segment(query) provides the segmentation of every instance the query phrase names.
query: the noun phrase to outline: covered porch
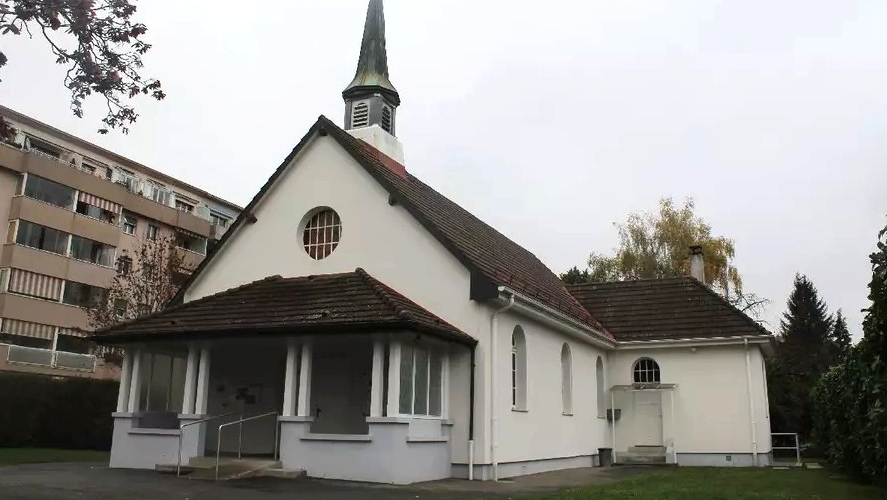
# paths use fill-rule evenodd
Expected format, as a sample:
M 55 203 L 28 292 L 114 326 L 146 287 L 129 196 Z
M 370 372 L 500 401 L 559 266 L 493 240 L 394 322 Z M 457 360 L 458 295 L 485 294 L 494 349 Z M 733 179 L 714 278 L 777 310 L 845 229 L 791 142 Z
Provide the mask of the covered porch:
M 311 320 L 314 329 L 291 317 L 287 326 L 274 331 L 246 330 L 234 320 L 208 334 L 159 335 L 155 333 L 98 336 L 126 348 L 115 421 L 111 459 L 111 467 L 153 469 L 159 464 L 186 463 L 195 457 L 216 456 L 278 457 L 284 469 L 305 470 L 309 476 L 386 483 L 406 483 L 451 477 L 450 364 L 467 358 L 474 340 L 439 319 L 430 321 L 416 315 L 432 315 L 409 301 L 403 303 L 417 312 L 405 312 L 386 325 L 377 321 L 387 305 L 374 310 L 375 324 L 333 319 L 334 313 Z M 162 313 L 147 320 L 160 329 L 176 320 Z M 172 309 L 172 315 L 187 316 L 188 304 Z M 238 420 L 255 416 L 261 417 L 239 424 Z

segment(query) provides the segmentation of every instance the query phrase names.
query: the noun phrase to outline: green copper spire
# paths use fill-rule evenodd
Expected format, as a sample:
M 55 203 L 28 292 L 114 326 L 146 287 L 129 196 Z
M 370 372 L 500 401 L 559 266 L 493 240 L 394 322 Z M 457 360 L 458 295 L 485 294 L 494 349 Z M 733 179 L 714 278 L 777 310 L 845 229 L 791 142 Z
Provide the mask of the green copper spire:
M 385 22 L 382 0 L 370 0 L 368 8 L 358 64 L 354 79 L 343 92 L 343 97 L 347 100 L 377 93 L 384 95 L 397 107 L 400 103 L 399 94 L 389 79 L 385 33 Z

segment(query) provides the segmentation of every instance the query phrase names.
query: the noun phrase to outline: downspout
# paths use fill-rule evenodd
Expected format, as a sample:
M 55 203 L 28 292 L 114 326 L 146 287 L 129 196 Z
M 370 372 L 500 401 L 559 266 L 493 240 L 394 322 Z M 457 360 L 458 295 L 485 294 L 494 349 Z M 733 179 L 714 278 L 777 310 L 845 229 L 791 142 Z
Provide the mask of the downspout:
M 743 337 L 745 347 L 747 380 L 749 402 L 752 442 L 753 466 L 758 466 L 756 427 L 754 397 L 752 387 L 752 381 L 750 357 L 749 345 L 747 337 Z
M 514 306 L 515 298 L 511 293 L 508 304 L 497 310 L 492 314 L 491 325 L 491 390 L 490 398 L 491 400 L 491 428 L 490 432 L 491 450 L 491 458 L 493 473 L 493 480 L 498 482 L 498 461 L 496 455 L 498 445 L 497 440 L 497 433 L 498 415 L 497 410 L 498 406 L 497 401 L 497 375 L 498 371 L 497 362 L 497 319 L 498 315 L 506 311 Z
M 475 406 L 475 358 L 476 346 L 471 349 L 470 358 L 470 384 L 469 419 L 468 442 L 469 463 L 468 480 L 474 480 L 474 465 L 475 453 L 474 430 Z

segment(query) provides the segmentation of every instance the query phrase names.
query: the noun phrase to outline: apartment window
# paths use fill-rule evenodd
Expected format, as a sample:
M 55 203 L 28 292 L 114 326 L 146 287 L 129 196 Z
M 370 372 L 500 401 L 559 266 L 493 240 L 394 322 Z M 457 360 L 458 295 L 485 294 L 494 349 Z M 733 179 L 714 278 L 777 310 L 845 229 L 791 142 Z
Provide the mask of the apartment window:
M 207 239 L 192 233 L 187 233 L 183 231 L 178 231 L 176 234 L 176 246 L 200 254 L 205 254 L 207 245 Z
M 210 216 L 212 225 L 224 228 L 228 226 L 230 219 L 211 213 Z
M 0 343 L 10 344 L 43 349 L 51 349 L 57 328 L 49 325 L 35 323 L 7 318 L 2 318 L 0 321 Z M 37 363 L 39 358 L 32 360 L 38 364 L 51 364 L 51 359 Z
M 524 333 L 520 326 L 516 326 L 512 335 L 511 368 L 512 408 L 515 410 L 527 410 L 527 358 L 526 341 Z
M 62 298 L 62 303 L 81 307 L 85 307 L 103 303 L 106 299 L 107 295 L 107 290 L 103 288 L 72 281 L 66 281 Z
M 95 175 L 94 174 L 96 170 L 96 167 L 93 166 L 86 163 L 82 163 L 81 166 L 81 170 L 82 170 L 87 173 Z
M 124 212 L 123 217 L 123 232 L 130 235 L 135 235 L 137 226 L 137 219 L 134 215 Z
M 10 271 L 8 268 L 0 269 L 0 293 L 7 291 L 9 280 L 9 275 Z
M 104 222 L 114 224 L 115 213 L 111 211 L 88 203 L 83 201 L 78 201 L 77 203 L 76 212 L 86 216 L 104 221 Z
M 40 153 L 58 159 L 60 158 L 63 151 L 61 148 L 50 143 L 34 137 L 28 136 L 27 139 L 28 150 Z
M 124 187 L 131 192 L 135 193 L 138 192 L 139 180 L 137 176 L 132 172 L 122 168 L 118 169 L 119 174 L 118 178 L 116 182 Z
M 562 410 L 564 415 L 572 415 L 573 411 L 572 406 L 572 363 L 571 352 L 568 344 L 564 343 L 562 347 L 561 354 L 562 389 Z
M 442 388 L 443 358 L 441 353 L 419 346 L 402 345 L 401 349 L 399 413 L 404 415 L 427 416 L 441 416 L 442 400 Z
M 126 316 L 128 305 L 127 301 L 123 299 L 115 299 L 114 304 L 114 313 L 116 317 L 123 320 Z
M 23 185 L 25 181 L 26 174 L 22 174 L 18 176 L 17 175 L 16 185 L 14 194 L 17 195 L 22 195 L 23 193 Z
M 92 345 L 88 339 L 81 337 L 65 334 L 59 334 L 57 337 L 56 350 L 66 352 L 82 354 L 90 354 L 92 351 Z
M 35 297 L 55 301 L 60 301 L 62 291 L 63 279 L 19 269 L 12 269 L 9 274 L 8 291 L 13 293 Z
M 147 238 L 150 240 L 155 240 L 157 239 L 158 231 L 158 226 L 157 226 L 153 224 L 149 224 L 147 228 Z
M 8 344 L 41 349 L 52 349 L 52 339 L 46 339 L 0 332 L 0 344 Z
M 69 210 L 74 206 L 75 193 L 74 189 L 47 179 L 31 174 L 29 174 L 25 183 L 24 192 L 25 196 L 58 206 Z
M 71 251 L 71 257 L 96 264 L 109 267 L 111 266 L 114 258 L 115 247 L 77 236 L 72 236 Z
M 638 384 L 653 383 L 659 383 L 661 380 L 659 364 L 654 360 L 649 358 L 642 358 L 637 360 L 633 368 L 633 382 Z
M 148 198 L 154 201 L 169 206 L 170 192 L 163 185 L 153 181 L 149 180 L 146 183 L 146 189 L 144 195 Z
M 176 200 L 175 208 L 180 211 L 191 213 L 193 213 L 195 207 L 194 205 L 180 200 Z
M 27 221 L 21 220 L 19 224 L 16 243 L 34 248 L 44 250 L 63 255 L 66 254 L 69 235 L 61 231 L 35 224 Z
M 118 274 L 127 274 L 131 272 L 132 268 L 133 260 L 129 257 L 124 256 L 117 259 L 117 266 L 116 266 Z
M 6 242 L 9 243 L 13 243 L 16 238 L 16 221 L 10 221 L 8 225 L 7 237 Z

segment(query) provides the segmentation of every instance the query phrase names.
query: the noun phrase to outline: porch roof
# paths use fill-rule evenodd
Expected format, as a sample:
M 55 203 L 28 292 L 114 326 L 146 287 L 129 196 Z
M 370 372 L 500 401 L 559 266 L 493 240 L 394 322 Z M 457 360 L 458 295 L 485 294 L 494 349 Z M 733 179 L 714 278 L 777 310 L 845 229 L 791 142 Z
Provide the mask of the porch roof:
M 118 343 L 186 336 L 209 338 L 265 334 L 291 335 L 352 333 L 412 330 L 471 346 L 477 343 L 476 339 L 453 326 L 358 268 L 354 272 L 289 278 L 273 276 L 193 301 L 167 308 L 163 311 L 96 331 L 93 336 L 98 343 Z

